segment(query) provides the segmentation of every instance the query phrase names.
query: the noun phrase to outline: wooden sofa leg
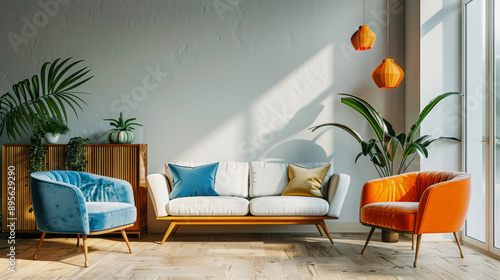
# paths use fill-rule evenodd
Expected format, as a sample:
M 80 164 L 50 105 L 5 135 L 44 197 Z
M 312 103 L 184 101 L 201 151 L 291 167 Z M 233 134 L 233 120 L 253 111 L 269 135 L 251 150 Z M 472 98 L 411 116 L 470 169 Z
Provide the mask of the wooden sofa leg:
M 418 234 L 417 237 L 417 245 L 415 255 L 414 267 L 417 267 L 418 255 L 420 247 L 422 234 Z
M 172 232 L 178 228 L 178 226 L 176 222 L 172 221 L 169 226 L 161 242 L 161 244 L 163 244 L 167 238 L 171 235 Z
M 37 254 L 43 242 L 46 235 L 46 232 L 42 232 L 42 233 L 39 243 L 35 252 L 33 256 L 34 261 L 36 258 L 37 260 L 38 255 L 37 257 Z
M 123 230 L 122 228 L 121 233 L 128 247 L 130 253 L 132 253 L 132 250 L 128 239 L 126 233 L 124 229 Z
M 414 251 L 415 250 L 414 245 L 415 247 L 415 243 L 414 236 L 416 235 L 412 234 L 412 245 L 411 250 Z
M 319 232 L 322 237 L 324 235 L 321 229 L 321 228 L 320 224 L 316 224 L 317 229 Z
M 460 242 L 458 238 L 458 236 L 456 232 L 452 233 L 454 234 L 455 239 L 460 251 L 461 258 L 464 258 L 464 256 L 461 246 Z
M 330 234 L 325 222 L 323 221 L 325 220 L 319 220 L 319 222 L 318 222 L 321 226 L 323 230 L 323 231 L 326 235 L 330 241 L 332 245 L 333 243 L 334 245 L 334 242 L 332 236 Z
M 77 240 L 76 247 L 79 247 L 80 238 L 80 234 L 77 234 Z
M 364 254 L 365 251 L 369 242 L 373 235 L 376 228 L 374 227 L 373 226 L 367 238 L 365 245 L 362 250 L 361 253 L 362 254 Z
M 173 236 L 176 232 L 179 227 L 179 226 L 177 223 L 172 230 L 172 233 L 171 231 L 170 236 Z

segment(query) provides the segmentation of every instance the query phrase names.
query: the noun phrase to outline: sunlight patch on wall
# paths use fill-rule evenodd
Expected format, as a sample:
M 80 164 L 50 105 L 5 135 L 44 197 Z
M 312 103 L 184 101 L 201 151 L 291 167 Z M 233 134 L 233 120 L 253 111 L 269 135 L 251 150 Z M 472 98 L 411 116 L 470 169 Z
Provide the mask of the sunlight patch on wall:
M 244 113 L 238 113 L 230 118 L 215 129 L 209 134 L 200 139 L 192 146 L 176 156 L 173 161 L 187 161 L 204 162 L 227 161 L 241 161 L 241 158 L 230 158 L 227 156 L 233 154 L 226 151 L 233 151 L 238 149 L 238 144 L 244 140 L 246 122 Z
M 447 40 L 443 35 L 443 22 L 439 22 L 436 26 L 421 38 L 421 45 L 428 47 L 422 49 L 424 53 L 421 57 L 421 65 L 433 66 L 431 67 L 421 67 L 421 80 L 426 82 L 421 84 L 422 93 L 423 92 L 433 93 L 426 96 L 422 96 L 421 100 L 421 104 L 427 104 L 435 95 L 443 92 L 443 79 L 442 79 L 444 68 L 444 63 L 443 54 L 444 50 L 443 46 L 444 44 L 443 40 Z
M 321 95 L 334 84 L 334 71 L 333 67 L 334 55 L 334 46 L 330 43 L 294 71 L 280 81 L 266 92 L 250 106 L 249 112 L 250 124 L 249 134 L 244 145 L 245 157 L 250 160 L 268 158 L 267 152 L 292 139 L 304 139 L 309 140 L 314 137 L 307 129 L 314 124 L 318 116 L 323 110 Z M 307 142 L 296 142 L 296 148 L 308 148 L 299 146 Z M 293 149 L 294 144 L 288 148 Z M 302 151 L 289 151 L 293 153 Z
M 440 12 L 443 8 L 443 0 L 433 0 L 431 1 L 425 1 L 425 5 L 424 6 L 421 2 L 421 22 L 424 23 L 431 19 L 434 16 Z
M 201 161 L 208 162 L 220 160 L 231 161 L 246 161 L 268 159 L 282 159 L 275 154 L 290 154 L 290 158 L 319 158 L 323 160 L 327 157 L 323 144 L 331 148 L 326 149 L 330 154 L 333 147 L 333 138 L 332 134 L 311 133 L 307 128 L 320 123 L 330 121 L 333 115 L 333 98 L 324 92 L 334 84 L 333 65 L 334 46 L 330 44 L 324 47 L 307 61 L 272 87 L 250 105 L 247 112 L 237 113 L 207 135 L 200 139 L 188 149 L 178 155 L 174 160 L 183 161 Z M 276 153 L 267 154 L 273 149 Z M 230 154 L 233 158 L 225 158 Z

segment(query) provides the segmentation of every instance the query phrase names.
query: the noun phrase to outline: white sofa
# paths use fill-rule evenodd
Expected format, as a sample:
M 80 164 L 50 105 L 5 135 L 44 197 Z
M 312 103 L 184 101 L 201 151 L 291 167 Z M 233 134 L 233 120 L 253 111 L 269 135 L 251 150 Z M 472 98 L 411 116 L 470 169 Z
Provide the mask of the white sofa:
M 180 225 L 221 225 L 276 224 L 308 224 L 315 225 L 321 234 L 325 233 L 333 245 L 333 241 L 325 224 L 324 219 L 338 219 L 349 185 L 350 177 L 345 174 L 334 174 L 332 165 L 326 175 L 321 190 L 324 198 L 300 196 L 281 196 L 289 181 L 288 176 L 288 164 L 284 163 L 252 162 L 220 162 L 217 172 L 214 189 L 221 196 L 205 196 L 183 197 L 170 200 L 169 196 L 171 188 L 168 177 L 172 177 L 167 165 L 165 173 L 158 173 L 147 175 L 147 181 L 151 200 L 158 220 L 167 220 L 171 222 L 161 242 L 163 244 L 166 239 L 175 232 Z M 311 168 L 322 166 L 329 163 L 296 163 L 302 167 Z M 199 166 L 203 163 L 194 163 L 178 162 L 173 164 L 188 166 Z

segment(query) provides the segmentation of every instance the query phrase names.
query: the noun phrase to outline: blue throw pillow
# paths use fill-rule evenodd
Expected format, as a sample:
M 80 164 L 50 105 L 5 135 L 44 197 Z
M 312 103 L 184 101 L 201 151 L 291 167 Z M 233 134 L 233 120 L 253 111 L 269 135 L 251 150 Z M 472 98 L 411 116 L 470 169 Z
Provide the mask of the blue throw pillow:
M 220 196 L 214 189 L 216 174 L 218 169 L 219 163 L 214 163 L 206 165 L 194 167 L 189 167 L 170 164 L 169 165 L 173 178 L 173 188 L 169 198 L 172 199 L 180 197 L 197 196 Z

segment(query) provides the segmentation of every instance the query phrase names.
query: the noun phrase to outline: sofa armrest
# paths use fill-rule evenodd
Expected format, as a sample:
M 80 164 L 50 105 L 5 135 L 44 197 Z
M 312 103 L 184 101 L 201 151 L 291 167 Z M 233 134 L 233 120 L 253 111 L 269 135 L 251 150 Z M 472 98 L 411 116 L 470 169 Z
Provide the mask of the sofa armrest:
M 158 173 L 154 173 L 156 174 L 151 174 L 147 176 L 148 193 L 149 193 L 155 212 L 157 217 L 164 217 L 169 215 L 166 209 L 167 205 L 169 201 L 169 189 L 168 185 L 169 185 L 167 178 L 164 174 Z
M 330 179 L 328 191 L 327 195 L 327 199 L 329 203 L 329 210 L 327 216 L 339 218 L 341 210 L 348 190 L 350 181 L 350 176 L 346 174 L 334 174 Z

